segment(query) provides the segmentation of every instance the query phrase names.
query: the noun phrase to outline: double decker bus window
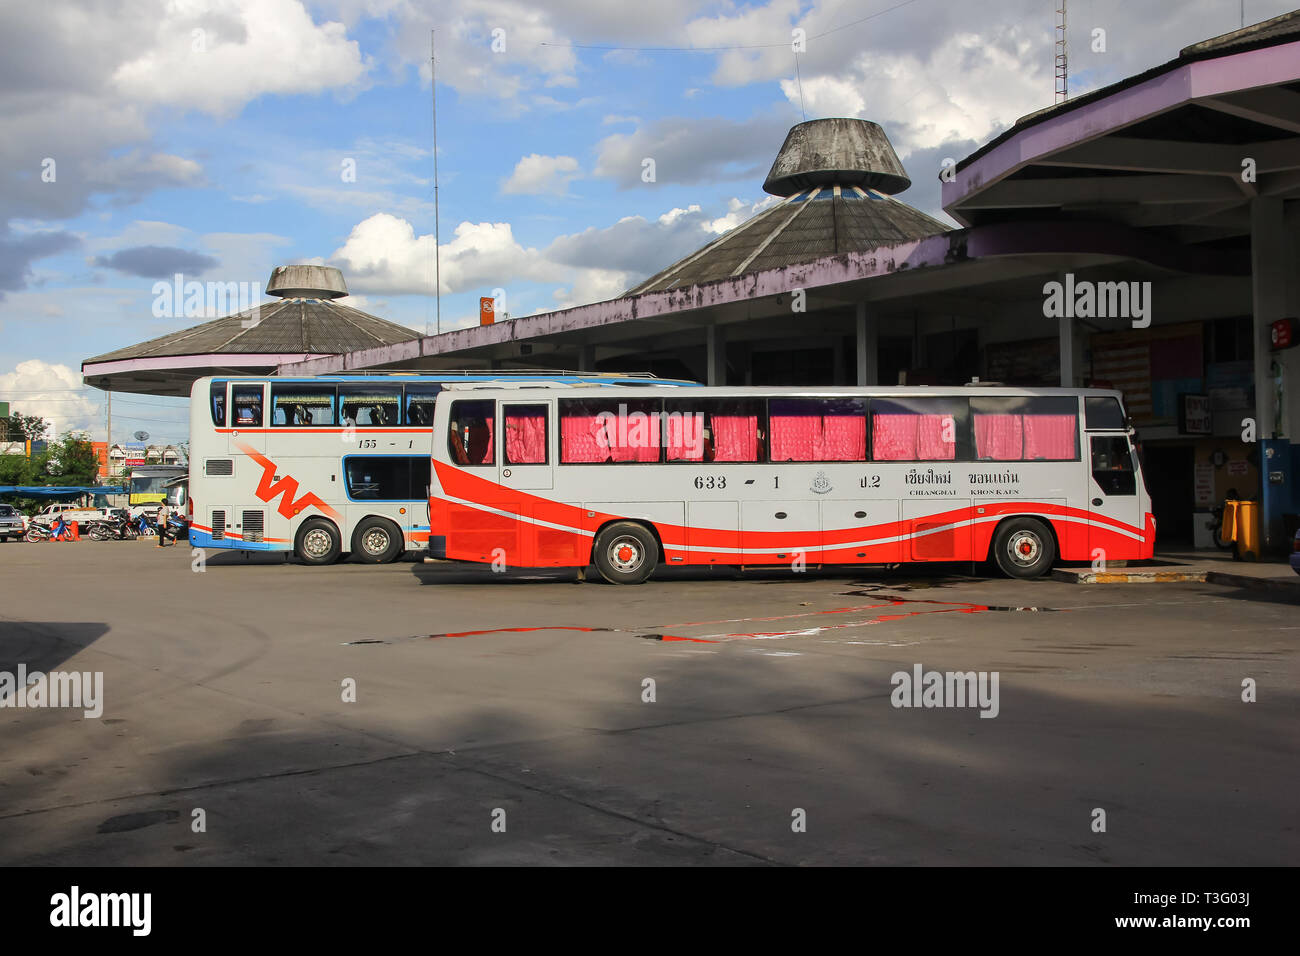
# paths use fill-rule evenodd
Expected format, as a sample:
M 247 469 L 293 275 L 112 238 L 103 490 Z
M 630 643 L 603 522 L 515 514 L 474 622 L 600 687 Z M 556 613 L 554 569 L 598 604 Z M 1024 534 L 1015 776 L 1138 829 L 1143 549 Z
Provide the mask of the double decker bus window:
M 397 427 L 400 423 L 402 400 L 402 390 L 400 386 L 369 385 L 340 385 L 338 391 L 340 424 L 352 424 L 358 427 Z
M 407 384 L 405 388 L 405 411 L 404 424 L 414 426 L 429 426 L 433 423 L 434 404 L 437 394 L 443 389 L 437 384 Z
M 262 427 L 263 423 L 263 389 L 261 385 L 235 385 L 232 389 L 232 401 L 233 419 L 231 423 L 235 428 L 246 427 Z
M 210 386 L 210 406 L 213 425 L 217 427 L 225 427 L 227 422 L 226 413 L 226 397 L 227 381 L 213 381 Z
M 313 427 L 332 426 L 335 422 L 335 387 L 331 385 L 322 385 L 294 382 L 272 383 L 271 395 L 272 413 L 272 425 L 282 427 Z
M 873 398 L 871 402 L 872 459 L 878 461 L 968 461 L 969 405 L 963 398 L 892 397 L 888 398 Z
M 491 465 L 495 464 L 493 424 L 495 417 L 495 402 L 490 400 L 458 400 L 451 404 L 448 438 L 448 447 L 452 460 L 458 464 L 474 466 Z
M 975 458 L 980 461 L 1059 461 L 1078 460 L 1078 399 L 1072 396 L 1038 396 L 1034 397 L 994 397 L 972 398 L 970 402 L 974 434 Z

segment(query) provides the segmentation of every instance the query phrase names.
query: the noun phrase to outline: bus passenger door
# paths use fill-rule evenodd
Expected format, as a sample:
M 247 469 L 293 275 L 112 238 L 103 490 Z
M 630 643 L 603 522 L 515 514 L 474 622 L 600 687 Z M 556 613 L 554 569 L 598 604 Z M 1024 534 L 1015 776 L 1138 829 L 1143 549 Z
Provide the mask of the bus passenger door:
M 1136 559 L 1142 557 L 1143 516 L 1133 453 L 1127 433 L 1101 434 L 1089 434 L 1090 471 L 1089 486 L 1089 550 L 1092 561 Z
M 550 492 L 554 485 L 553 464 L 556 459 L 553 436 L 553 401 L 524 402 L 499 402 L 498 432 L 500 436 L 499 479 L 504 505 L 519 518 L 516 528 L 515 560 L 523 566 L 541 567 L 577 564 L 577 535 L 554 528 L 559 512 L 550 501 Z
M 251 448 L 261 454 L 266 452 L 266 416 L 265 385 L 260 383 L 253 384 L 235 382 L 231 386 L 231 396 L 229 418 L 229 453 L 238 460 L 242 458 L 248 461 L 248 456 L 244 449 Z M 252 468 L 259 477 L 262 468 L 250 460 L 244 468 Z

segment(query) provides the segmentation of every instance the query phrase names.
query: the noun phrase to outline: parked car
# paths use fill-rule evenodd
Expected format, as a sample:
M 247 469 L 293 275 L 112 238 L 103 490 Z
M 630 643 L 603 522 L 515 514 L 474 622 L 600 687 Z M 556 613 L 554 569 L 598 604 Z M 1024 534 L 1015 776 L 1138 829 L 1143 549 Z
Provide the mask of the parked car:
M 57 517 L 61 515 L 65 521 L 75 521 L 81 524 L 110 517 L 114 509 L 108 508 L 84 508 L 74 504 L 66 503 L 53 503 L 45 506 L 32 517 L 31 522 L 49 527 Z
M 0 504 L 0 540 L 20 540 L 26 532 L 26 522 L 23 515 L 11 505 Z

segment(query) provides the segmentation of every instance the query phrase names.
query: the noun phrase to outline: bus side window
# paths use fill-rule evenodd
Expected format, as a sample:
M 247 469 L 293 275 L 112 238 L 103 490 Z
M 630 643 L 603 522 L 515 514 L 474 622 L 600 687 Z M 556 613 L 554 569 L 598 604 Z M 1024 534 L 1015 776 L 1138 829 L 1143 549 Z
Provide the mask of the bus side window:
M 251 427 L 261 427 L 263 423 L 262 414 L 262 386 L 235 386 L 232 390 L 233 426 L 238 427 L 242 426 Z
M 1091 444 L 1092 477 L 1106 495 L 1136 495 L 1136 479 L 1127 438 L 1123 436 L 1092 436 Z

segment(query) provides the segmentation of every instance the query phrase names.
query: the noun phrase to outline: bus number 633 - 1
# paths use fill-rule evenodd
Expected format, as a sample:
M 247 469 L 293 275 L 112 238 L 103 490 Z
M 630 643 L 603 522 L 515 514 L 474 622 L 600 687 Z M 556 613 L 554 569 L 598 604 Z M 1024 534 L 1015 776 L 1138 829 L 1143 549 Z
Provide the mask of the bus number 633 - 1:
M 694 479 L 694 487 L 699 490 L 720 490 L 726 488 L 726 476 L 696 476 Z

